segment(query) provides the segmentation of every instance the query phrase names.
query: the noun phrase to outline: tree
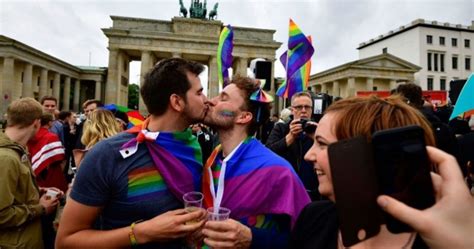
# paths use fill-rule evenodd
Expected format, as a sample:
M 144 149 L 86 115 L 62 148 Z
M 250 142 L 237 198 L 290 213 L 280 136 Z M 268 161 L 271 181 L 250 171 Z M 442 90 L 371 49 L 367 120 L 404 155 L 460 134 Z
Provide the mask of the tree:
M 128 108 L 138 110 L 139 100 L 139 86 L 136 84 L 129 84 L 128 87 Z

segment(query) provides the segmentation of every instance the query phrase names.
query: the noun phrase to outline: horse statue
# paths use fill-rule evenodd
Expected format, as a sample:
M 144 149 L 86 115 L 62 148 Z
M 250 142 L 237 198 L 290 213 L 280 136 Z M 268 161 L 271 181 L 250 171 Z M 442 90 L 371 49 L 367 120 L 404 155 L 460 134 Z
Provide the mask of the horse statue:
M 216 17 L 217 19 L 217 13 L 218 3 L 215 3 L 214 7 L 209 13 L 209 20 L 215 20 Z
M 180 6 L 180 14 L 182 14 L 186 19 L 187 15 L 187 9 L 185 8 L 183 3 L 182 0 L 179 0 Z

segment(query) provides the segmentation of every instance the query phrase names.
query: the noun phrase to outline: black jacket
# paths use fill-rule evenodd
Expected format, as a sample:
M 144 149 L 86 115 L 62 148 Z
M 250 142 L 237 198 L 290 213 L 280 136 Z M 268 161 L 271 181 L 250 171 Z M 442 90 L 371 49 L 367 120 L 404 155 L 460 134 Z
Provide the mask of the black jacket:
M 267 140 L 266 146 L 274 152 L 287 160 L 291 164 L 302 181 L 312 200 L 318 200 L 320 197 L 318 190 L 318 180 L 312 165 L 304 160 L 304 156 L 311 147 L 313 143 L 313 139 L 312 139 L 306 135 L 301 134 L 299 138 L 296 139 L 294 143 L 288 146 L 286 143 L 285 137 L 289 131 L 289 123 L 276 123 Z

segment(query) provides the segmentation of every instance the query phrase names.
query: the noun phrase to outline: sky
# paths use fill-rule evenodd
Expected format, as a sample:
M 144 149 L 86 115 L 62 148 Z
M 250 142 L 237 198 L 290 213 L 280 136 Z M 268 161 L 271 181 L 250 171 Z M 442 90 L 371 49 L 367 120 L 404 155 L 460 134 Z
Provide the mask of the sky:
M 474 19 L 474 1 L 470 0 L 262 0 L 207 0 L 208 12 L 210 7 L 219 2 L 218 19 L 226 25 L 271 29 L 276 30 L 273 40 L 284 43 L 276 53 L 277 59 L 287 48 L 289 18 L 292 18 L 304 33 L 312 36 L 315 52 L 312 58 L 312 74 L 358 59 L 357 45 L 420 18 L 431 21 L 446 22 L 468 26 Z M 0 0 L 0 33 L 74 65 L 108 66 L 107 38 L 100 29 L 112 27 L 111 15 L 167 20 L 179 15 L 179 0 L 60 0 L 21 0 Z M 140 62 L 131 62 L 130 83 L 137 83 L 139 79 Z M 279 62 L 275 63 L 275 76 L 284 77 L 285 71 Z M 183 0 L 185 7 L 189 7 L 192 0 Z

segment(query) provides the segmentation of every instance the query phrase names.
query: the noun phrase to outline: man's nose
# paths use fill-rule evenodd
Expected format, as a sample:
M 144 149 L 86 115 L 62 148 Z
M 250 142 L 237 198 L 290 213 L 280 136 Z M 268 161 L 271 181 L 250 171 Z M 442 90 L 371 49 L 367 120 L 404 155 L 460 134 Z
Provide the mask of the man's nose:
M 211 106 L 215 106 L 217 101 L 217 97 L 215 97 L 213 98 L 208 100 L 206 103 L 207 104 Z

